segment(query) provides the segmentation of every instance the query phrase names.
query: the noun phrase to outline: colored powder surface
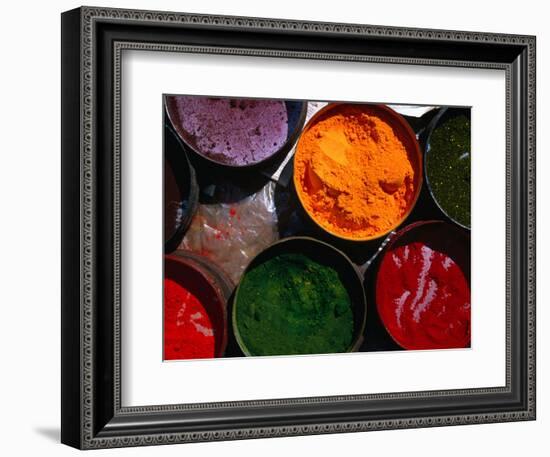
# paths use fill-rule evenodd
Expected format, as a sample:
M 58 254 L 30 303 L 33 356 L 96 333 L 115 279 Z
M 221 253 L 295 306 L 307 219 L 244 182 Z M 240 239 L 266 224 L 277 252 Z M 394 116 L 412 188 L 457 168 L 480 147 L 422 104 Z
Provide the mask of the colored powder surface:
M 388 232 L 399 224 L 412 205 L 416 195 L 416 160 L 406 147 L 404 138 L 390 125 L 366 105 L 352 105 L 346 104 L 331 110 L 303 133 L 298 144 L 295 157 L 295 184 L 302 203 L 307 211 L 320 226 L 335 235 L 353 239 L 370 239 Z
M 257 266 L 245 275 L 239 288 L 236 312 L 236 322 L 242 340 L 252 355 L 283 355 L 345 352 L 351 346 L 354 329 L 352 306 L 349 295 L 334 269 L 320 264 L 301 254 L 289 254 L 277 256 Z
M 181 126 L 188 134 L 192 145 L 201 153 L 211 159 L 220 163 L 239 166 L 254 164 L 268 158 L 278 151 L 286 143 L 288 132 L 288 122 L 286 106 L 282 100 L 223 99 L 179 96 L 175 98 Z
M 470 287 L 462 269 L 456 261 L 448 255 L 427 243 L 418 241 L 401 245 L 388 251 L 383 258 L 378 272 L 376 294 L 378 312 L 388 331 L 397 343 L 406 349 L 439 349 L 468 347 L 470 340 Z
M 210 318 L 205 308 L 198 298 L 183 286 L 170 279 L 165 278 L 164 283 L 164 360 L 211 358 L 215 356 L 215 342 L 214 329 Z
M 458 116 L 448 120 L 432 133 L 430 141 L 430 148 L 427 158 L 426 168 L 428 180 L 435 198 L 442 209 L 448 216 L 464 226 L 470 227 L 470 178 L 471 167 L 470 120 L 465 116 Z

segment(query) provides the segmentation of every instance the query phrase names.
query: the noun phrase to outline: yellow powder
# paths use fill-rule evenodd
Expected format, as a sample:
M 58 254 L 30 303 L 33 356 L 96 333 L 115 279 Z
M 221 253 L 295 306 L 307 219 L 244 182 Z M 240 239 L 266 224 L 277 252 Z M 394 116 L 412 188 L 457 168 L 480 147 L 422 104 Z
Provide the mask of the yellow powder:
M 297 146 L 294 162 L 294 181 L 301 201 L 306 210 L 319 225 L 336 236 L 361 240 L 371 239 L 384 234 L 399 225 L 416 198 L 418 181 L 417 162 L 414 150 L 408 151 L 400 135 L 383 119 L 377 115 L 378 111 L 367 105 L 355 105 L 345 104 L 333 108 L 303 132 Z

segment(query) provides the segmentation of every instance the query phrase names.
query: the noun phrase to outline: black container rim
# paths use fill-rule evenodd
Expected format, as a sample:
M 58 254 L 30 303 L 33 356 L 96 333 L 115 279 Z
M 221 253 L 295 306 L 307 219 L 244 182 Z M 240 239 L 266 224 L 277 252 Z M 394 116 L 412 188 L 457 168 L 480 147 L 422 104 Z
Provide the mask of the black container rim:
M 182 163 L 187 169 L 189 173 L 188 217 L 186 222 L 179 225 L 172 233 L 170 237 L 164 240 L 164 253 L 169 254 L 173 252 L 177 249 L 192 221 L 193 217 L 197 210 L 199 201 L 199 188 L 195 169 L 191 163 L 184 148 L 181 143 L 179 137 L 169 124 L 165 125 L 163 140 L 163 157 L 165 162 L 164 167 L 167 163 L 171 167 L 174 178 L 178 186 L 180 186 L 182 178 L 183 171 L 177 169 L 180 167 L 175 167 L 171 160 L 166 156 L 165 140 L 166 130 L 171 134 L 180 146 L 182 150 Z M 165 181 L 163 176 L 163 201 L 166 197 L 165 192 Z M 163 222 L 165 219 L 165 208 L 163 205 Z
M 233 281 L 221 266 L 216 262 L 210 258 L 198 253 L 185 249 L 177 249 L 169 254 L 184 259 L 187 259 L 191 260 L 213 271 L 211 273 L 215 273 L 216 279 L 218 279 L 226 285 L 228 289 L 234 290 L 235 286 Z

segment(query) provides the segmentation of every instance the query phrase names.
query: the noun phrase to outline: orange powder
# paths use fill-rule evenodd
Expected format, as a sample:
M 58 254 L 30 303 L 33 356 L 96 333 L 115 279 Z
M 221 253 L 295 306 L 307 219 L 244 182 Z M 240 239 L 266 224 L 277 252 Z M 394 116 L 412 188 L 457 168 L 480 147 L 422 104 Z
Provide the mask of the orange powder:
M 406 148 L 407 140 L 403 134 L 388 123 L 389 115 L 372 106 L 343 104 L 335 107 L 322 114 L 303 132 L 297 145 L 294 163 L 294 181 L 300 199 L 307 212 L 322 228 L 339 237 L 357 240 L 368 240 L 383 235 L 397 226 L 407 214 L 417 196 L 419 176 L 415 151 L 412 147 Z

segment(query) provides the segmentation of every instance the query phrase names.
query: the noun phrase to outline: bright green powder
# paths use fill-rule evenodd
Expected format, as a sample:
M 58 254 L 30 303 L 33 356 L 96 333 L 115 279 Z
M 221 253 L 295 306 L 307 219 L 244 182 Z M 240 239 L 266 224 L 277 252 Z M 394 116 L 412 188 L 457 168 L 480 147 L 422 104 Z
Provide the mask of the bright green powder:
M 471 146 L 470 135 L 470 120 L 465 116 L 461 115 L 450 119 L 435 129 L 431 136 L 429 152 L 427 156 L 426 170 L 428 179 L 434 196 L 443 211 L 451 218 L 466 227 L 470 227 L 470 171 L 471 163 L 470 150 Z
M 303 254 L 281 254 L 257 266 L 243 277 L 238 293 L 236 305 L 236 322 L 242 341 L 252 355 L 285 355 L 346 352 L 352 344 L 354 328 L 352 305 L 349 295 L 335 270 L 316 262 Z

